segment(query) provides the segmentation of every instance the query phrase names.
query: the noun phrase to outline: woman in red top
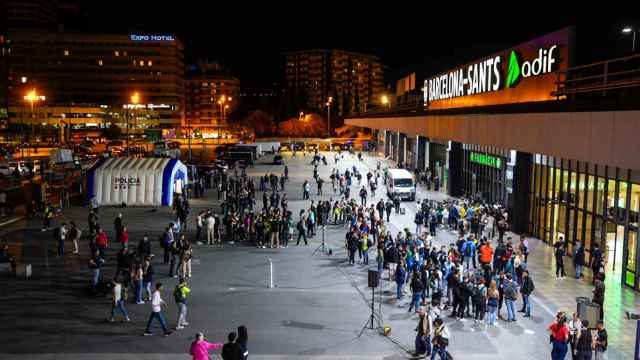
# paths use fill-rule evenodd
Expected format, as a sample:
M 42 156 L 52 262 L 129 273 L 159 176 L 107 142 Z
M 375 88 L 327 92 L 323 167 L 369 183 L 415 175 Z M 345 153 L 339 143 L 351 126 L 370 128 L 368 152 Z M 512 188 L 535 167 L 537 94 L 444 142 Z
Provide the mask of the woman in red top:
M 567 319 L 564 312 L 557 312 L 556 319 L 548 328 L 551 334 L 552 350 L 551 356 L 553 360 L 564 360 L 566 355 L 568 351 L 567 342 L 569 338 L 569 329 L 566 323 Z
M 126 227 L 123 227 L 120 236 L 120 242 L 122 246 L 122 248 L 127 248 L 128 246 L 129 238 L 128 231 Z

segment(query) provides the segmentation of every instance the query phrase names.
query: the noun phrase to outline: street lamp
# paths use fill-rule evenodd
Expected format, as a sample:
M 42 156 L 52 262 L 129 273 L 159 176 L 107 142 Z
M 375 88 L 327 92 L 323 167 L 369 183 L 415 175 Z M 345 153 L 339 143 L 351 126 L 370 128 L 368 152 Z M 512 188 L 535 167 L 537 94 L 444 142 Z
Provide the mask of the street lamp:
M 382 95 L 381 100 L 382 104 L 386 106 L 384 107 L 387 107 L 387 111 L 391 110 L 390 109 L 389 99 L 387 95 Z
M 331 136 L 330 113 L 331 115 L 331 106 L 333 99 L 332 95 L 331 97 L 330 95 L 326 104 L 327 108 L 327 122 L 328 122 L 327 126 L 328 134 L 328 138 L 332 137 Z
M 624 34 L 628 34 L 631 33 L 632 35 L 632 53 L 635 52 L 636 44 L 636 33 L 637 31 L 633 27 L 627 26 L 620 31 Z
M 130 97 L 130 102 L 131 103 L 126 106 L 126 131 L 126 144 L 127 148 L 129 146 L 130 130 L 129 118 L 130 118 L 129 110 L 134 108 L 134 106 L 138 104 L 140 101 L 140 94 L 137 92 L 133 92 Z M 135 117 L 134 120 L 135 122 Z
M 24 100 L 29 102 L 30 103 L 31 115 L 32 120 L 31 121 L 32 129 L 33 129 L 34 107 L 34 103 L 37 102 L 46 100 L 46 97 L 43 95 L 38 95 L 36 90 L 34 88 L 23 97 Z M 21 117 L 21 130 L 23 133 L 24 129 L 23 122 L 23 117 Z M 25 140 L 23 137 L 22 141 L 24 142 Z

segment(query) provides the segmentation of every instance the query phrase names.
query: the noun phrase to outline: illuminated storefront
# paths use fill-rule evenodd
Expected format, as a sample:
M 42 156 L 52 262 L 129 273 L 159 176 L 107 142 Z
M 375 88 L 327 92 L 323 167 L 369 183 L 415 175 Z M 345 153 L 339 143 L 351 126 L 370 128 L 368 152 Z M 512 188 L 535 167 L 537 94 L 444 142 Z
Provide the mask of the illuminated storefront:
M 549 243 L 553 243 L 562 239 L 566 243 L 570 254 L 576 241 L 582 241 L 589 255 L 595 243 L 599 244 L 607 258 L 607 271 L 621 276 L 625 284 L 636 289 L 640 289 L 638 278 L 638 226 L 640 207 L 640 178 L 632 176 L 632 171 L 618 168 L 598 165 L 541 155 L 536 155 L 531 171 L 531 180 L 529 190 L 529 233 Z

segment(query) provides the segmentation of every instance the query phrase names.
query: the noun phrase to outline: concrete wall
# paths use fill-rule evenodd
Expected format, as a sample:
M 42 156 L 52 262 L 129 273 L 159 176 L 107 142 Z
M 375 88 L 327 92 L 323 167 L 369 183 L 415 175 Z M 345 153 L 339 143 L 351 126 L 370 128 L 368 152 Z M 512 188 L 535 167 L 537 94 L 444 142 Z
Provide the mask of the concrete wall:
M 465 143 L 492 146 L 532 153 L 538 153 L 593 163 L 631 169 L 640 169 L 640 111 L 610 111 L 606 112 L 583 112 L 504 114 L 439 115 L 404 117 L 345 119 L 346 124 L 365 127 L 398 131 L 409 136 L 419 135 L 428 137 Z

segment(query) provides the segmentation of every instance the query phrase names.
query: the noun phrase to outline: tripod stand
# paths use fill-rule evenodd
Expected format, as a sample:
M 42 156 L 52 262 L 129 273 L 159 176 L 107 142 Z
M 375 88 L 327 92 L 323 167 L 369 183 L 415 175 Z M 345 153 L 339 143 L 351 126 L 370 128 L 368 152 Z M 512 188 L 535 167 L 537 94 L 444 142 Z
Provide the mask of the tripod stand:
M 372 291 L 371 306 L 371 312 L 369 317 L 365 323 L 362 327 L 360 332 L 357 337 L 361 337 L 365 330 L 370 329 L 368 330 L 373 330 L 378 328 L 379 326 L 374 327 L 374 319 L 378 321 L 378 325 L 379 324 L 381 320 L 379 316 L 375 312 L 374 307 L 375 291 L 375 287 L 371 287 Z
M 325 242 L 325 225 L 322 225 L 322 241 L 320 245 L 313 251 L 312 256 L 314 256 L 320 249 L 324 255 L 325 253 L 326 255 Z

